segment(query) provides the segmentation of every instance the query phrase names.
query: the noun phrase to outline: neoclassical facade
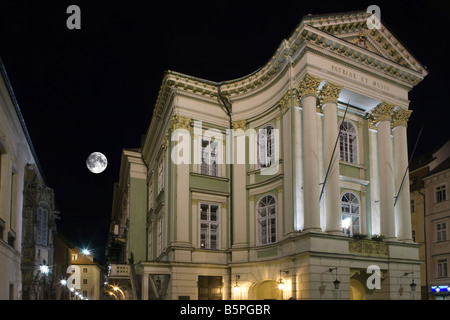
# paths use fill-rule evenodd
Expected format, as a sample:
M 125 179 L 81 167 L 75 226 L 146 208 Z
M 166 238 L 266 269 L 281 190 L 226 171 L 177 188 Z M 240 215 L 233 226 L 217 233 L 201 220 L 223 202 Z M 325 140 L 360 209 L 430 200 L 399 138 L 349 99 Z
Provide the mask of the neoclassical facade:
M 44 264 L 50 267 L 53 263 L 53 235 L 56 229 L 55 220 L 60 215 L 55 207 L 53 190 L 47 186 L 24 121 L 2 62 L 0 59 L 0 185 L 0 300 L 35 299 L 42 299 L 45 295 L 50 299 L 51 291 L 48 280 L 42 278 L 39 267 Z M 52 275 L 52 267 L 50 272 L 47 278 Z
M 141 152 L 147 176 L 146 224 L 134 227 L 146 232 L 146 259 L 134 260 L 142 299 L 420 299 L 420 284 L 414 292 L 409 284 L 420 282 L 420 263 L 417 244 L 412 241 L 407 168 L 407 122 L 410 114 L 408 92 L 426 76 L 427 71 L 381 22 L 380 29 L 368 29 L 366 12 L 351 12 L 340 14 L 306 16 L 265 65 L 250 75 L 237 79 L 218 83 L 170 71 L 164 75 L 152 118 Z

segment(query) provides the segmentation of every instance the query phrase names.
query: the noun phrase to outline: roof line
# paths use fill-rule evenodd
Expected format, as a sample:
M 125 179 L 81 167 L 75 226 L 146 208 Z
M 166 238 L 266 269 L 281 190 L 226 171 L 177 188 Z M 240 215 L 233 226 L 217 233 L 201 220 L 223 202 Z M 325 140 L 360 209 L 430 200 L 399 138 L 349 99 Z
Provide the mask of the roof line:
M 41 176 L 46 186 L 49 186 L 43 172 L 42 168 L 38 159 L 30 136 L 20 109 L 15 95 L 4 64 L 2 59 L 0 56 L 0 68 L 5 82 L 16 112 L 20 122 L 30 149 Z

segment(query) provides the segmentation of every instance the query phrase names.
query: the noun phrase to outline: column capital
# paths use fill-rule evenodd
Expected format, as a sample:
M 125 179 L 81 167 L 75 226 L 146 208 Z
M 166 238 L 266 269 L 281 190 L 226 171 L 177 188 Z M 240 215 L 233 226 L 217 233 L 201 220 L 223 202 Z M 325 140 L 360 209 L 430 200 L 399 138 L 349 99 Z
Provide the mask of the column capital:
M 185 129 L 189 131 L 192 119 L 178 114 L 174 114 L 171 119 L 169 125 L 169 131 L 172 132 L 176 129 Z
M 337 100 L 340 93 L 343 87 L 342 86 L 327 82 L 322 88 L 319 94 L 320 104 L 322 105 L 322 109 L 325 104 L 329 102 L 333 102 L 337 103 Z
M 370 111 L 369 117 L 376 123 L 383 121 L 390 121 L 392 116 L 393 111 L 395 107 L 394 105 L 386 103 L 387 102 L 382 102 Z
M 280 106 L 281 114 L 283 115 L 288 110 L 290 106 L 290 102 L 293 94 L 294 94 L 294 90 L 290 89 L 286 91 L 286 92 L 280 100 L 279 102 Z
M 412 112 L 412 110 L 409 110 L 398 107 L 393 113 L 392 116 L 393 124 L 392 122 L 392 127 L 394 128 L 401 125 L 406 127 L 407 125 L 408 120 Z
M 301 98 L 308 96 L 308 95 L 317 96 L 317 91 L 319 86 L 321 82 L 321 79 L 311 75 L 307 73 L 301 82 L 299 83 L 298 88 L 299 93 Z
M 245 120 L 237 120 L 232 122 L 232 127 L 234 130 L 241 129 L 244 131 L 246 131 L 247 127 L 247 121 Z

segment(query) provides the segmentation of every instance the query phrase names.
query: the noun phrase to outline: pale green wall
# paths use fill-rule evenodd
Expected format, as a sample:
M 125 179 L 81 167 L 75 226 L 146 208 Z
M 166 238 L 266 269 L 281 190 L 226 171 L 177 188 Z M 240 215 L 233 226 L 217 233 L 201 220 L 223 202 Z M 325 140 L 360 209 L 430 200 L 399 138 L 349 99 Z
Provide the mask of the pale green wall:
M 146 261 L 146 239 L 147 235 L 146 230 L 146 218 L 147 198 L 146 200 L 147 192 L 146 179 L 130 178 L 130 190 L 131 188 L 130 197 L 130 212 L 129 229 L 130 227 L 129 236 L 130 252 L 133 252 L 135 264 L 136 263 L 141 260 Z

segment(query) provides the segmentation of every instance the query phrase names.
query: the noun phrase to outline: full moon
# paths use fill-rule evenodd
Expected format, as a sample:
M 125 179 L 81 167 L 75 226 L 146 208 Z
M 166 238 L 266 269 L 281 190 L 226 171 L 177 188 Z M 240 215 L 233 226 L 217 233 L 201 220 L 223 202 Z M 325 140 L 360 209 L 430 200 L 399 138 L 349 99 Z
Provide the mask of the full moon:
M 102 172 L 106 169 L 107 165 L 107 160 L 106 156 L 99 152 L 92 152 L 94 153 L 90 154 L 86 161 L 87 168 L 93 173 L 97 174 Z

